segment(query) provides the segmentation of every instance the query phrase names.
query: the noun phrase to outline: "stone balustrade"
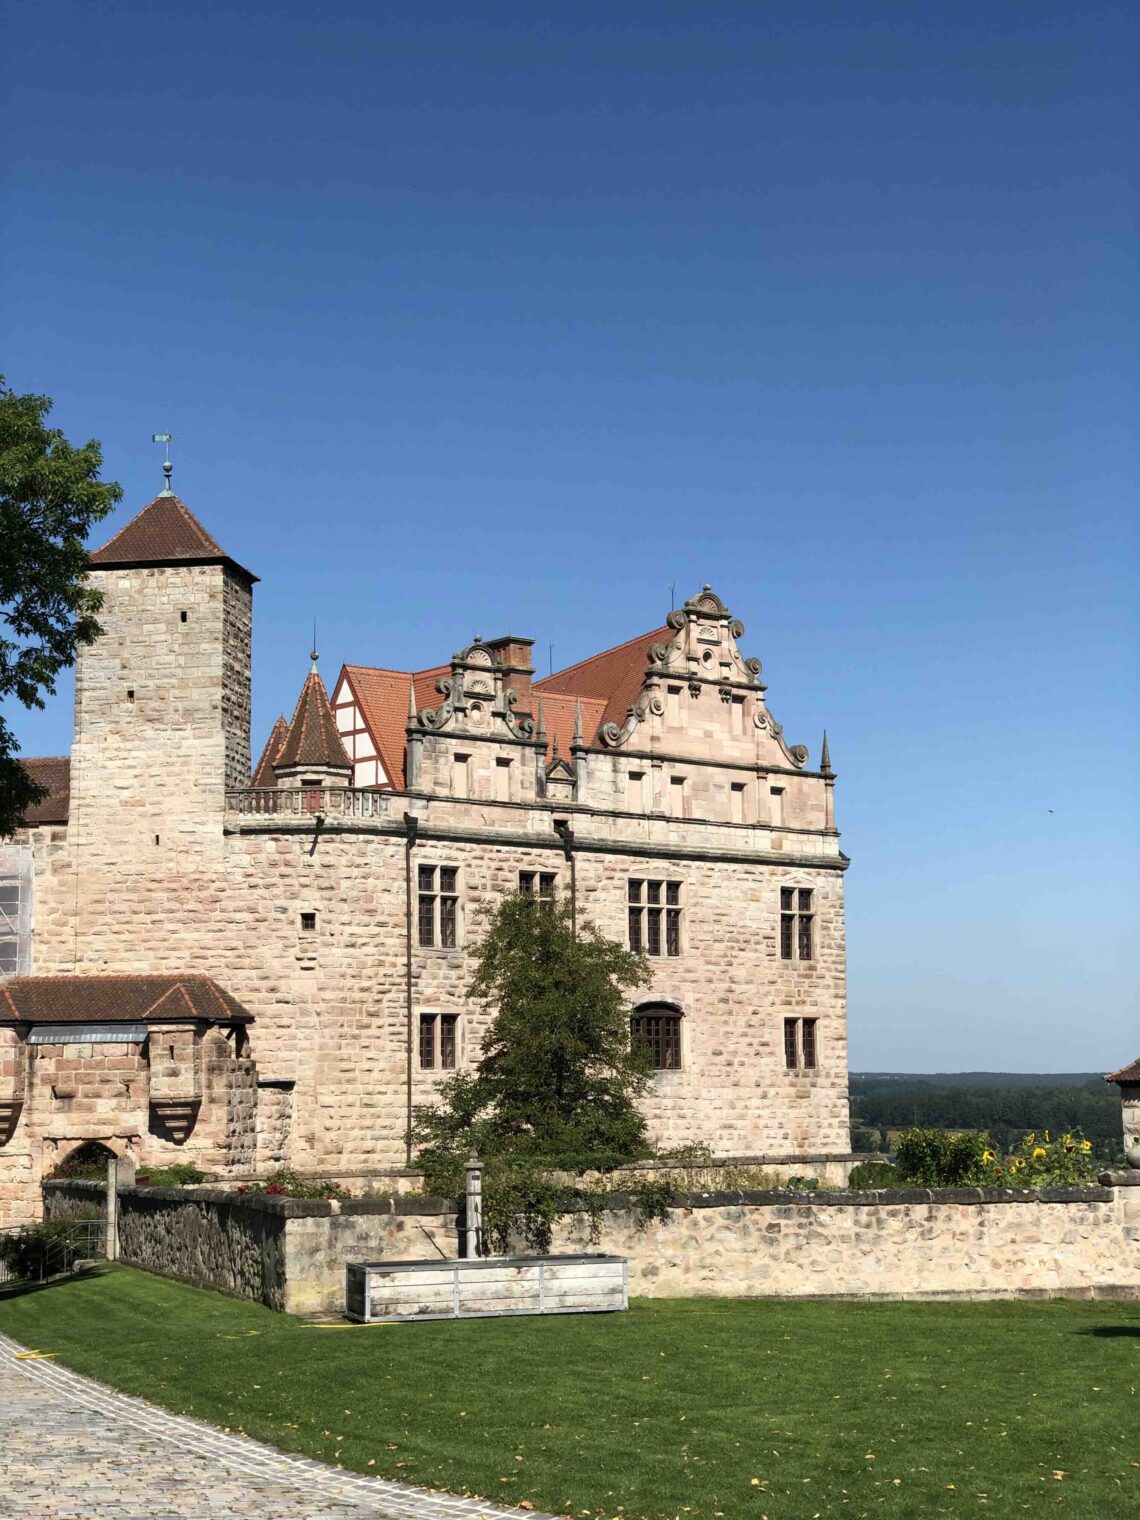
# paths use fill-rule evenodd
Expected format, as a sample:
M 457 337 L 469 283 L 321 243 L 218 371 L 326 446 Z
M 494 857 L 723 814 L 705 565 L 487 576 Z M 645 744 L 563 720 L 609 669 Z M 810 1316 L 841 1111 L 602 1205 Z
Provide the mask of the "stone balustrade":
M 226 811 L 252 817 L 291 818 L 383 818 L 389 816 L 391 796 L 388 792 L 343 787 L 315 788 L 246 788 L 226 791 Z

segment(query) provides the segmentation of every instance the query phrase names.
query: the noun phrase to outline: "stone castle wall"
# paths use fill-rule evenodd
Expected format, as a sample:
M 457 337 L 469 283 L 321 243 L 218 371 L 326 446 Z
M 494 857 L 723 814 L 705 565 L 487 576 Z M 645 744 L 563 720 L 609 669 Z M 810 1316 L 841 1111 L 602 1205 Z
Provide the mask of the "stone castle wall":
M 631 1295 L 657 1297 L 1004 1297 L 1024 1295 L 1105 1295 L 1140 1299 L 1140 1212 L 1131 1197 L 1137 1188 L 1094 1187 L 1020 1192 L 972 1189 L 883 1193 L 823 1193 L 807 1198 L 778 1193 L 678 1195 L 665 1221 L 640 1230 L 633 1215 L 616 1209 L 605 1216 L 598 1240 L 590 1241 L 584 1215 L 564 1221 L 555 1234 L 554 1253 L 594 1250 L 628 1257 Z M 348 1260 L 412 1260 L 459 1254 L 458 1216 L 453 1204 L 413 1197 L 328 1203 L 193 1190 L 127 1188 L 120 1191 L 120 1253 L 127 1262 L 302 1314 L 340 1314 L 344 1304 L 344 1266 Z

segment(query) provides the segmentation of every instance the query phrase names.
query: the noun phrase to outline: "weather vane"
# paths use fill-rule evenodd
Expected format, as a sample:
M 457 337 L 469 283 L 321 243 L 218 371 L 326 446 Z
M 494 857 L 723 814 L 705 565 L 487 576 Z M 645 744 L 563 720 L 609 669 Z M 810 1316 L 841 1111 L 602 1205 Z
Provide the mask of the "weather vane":
M 171 486 L 172 464 L 170 458 L 170 445 L 173 435 L 169 433 L 157 433 L 152 435 L 152 442 L 165 444 L 165 457 L 163 466 L 164 478 L 164 490 L 162 494 L 173 494 Z

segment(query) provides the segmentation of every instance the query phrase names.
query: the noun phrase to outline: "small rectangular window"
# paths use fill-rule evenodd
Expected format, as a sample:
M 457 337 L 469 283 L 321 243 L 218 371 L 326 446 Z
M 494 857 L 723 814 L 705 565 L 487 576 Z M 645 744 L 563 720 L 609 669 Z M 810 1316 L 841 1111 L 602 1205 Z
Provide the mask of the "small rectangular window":
M 661 933 L 661 920 L 662 916 L 660 908 L 649 908 L 647 912 L 647 943 L 646 948 L 649 955 L 654 956 L 660 956 L 662 952 Z
M 421 947 L 432 947 L 435 943 L 435 897 L 420 892 L 418 908 L 418 925 L 419 943 Z
M 642 933 L 642 909 L 630 907 L 628 915 L 629 923 L 629 949 L 635 953 L 639 953 L 643 950 Z
M 317 916 L 315 912 L 301 912 L 300 917 L 300 926 L 302 931 L 307 932 L 315 931 L 317 926 Z
M 675 1070 L 681 1067 L 681 1016 L 675 1013 L 654 1011 L 635 1014 L 630 1019 L 631 1047 L 648 1055 L 651 1066 L 656 1070 Z
M 798 1068 L 798 1020 L 794 1018 L 785 1018 L 784 1023 L 784 1047 L 786 1068 L 792 1070 Z
M 808 961 L 814 959 L 814 890 L 805 888 L 780 888 L 780 953 L 782 959 Z
M 534 897 L 537 873 L 532 871 L 519 872 L 519 894 Z
M 440 1066 L 444 1069 L 455 1069 L 457 1062 L 457 1034 L 458 1014 L 445 1014 L 440 1016 Z
M 539 880 L 539 898 L 544 901 L 553 901 L 555 897 L 557 877 L 555 873 L 540 873 Z
M 817 1065 L 816 1018 L 805 1018 L 802 1022 L 802 1054 L 803 1066 L 808 1069 L 815 1069 Z
M 188 614 L 186 610 L 182 610 L 180 613 L 180 620 L 183 624 L 187 623 L 188 619 Z
M 440 897 L 440 948 L 455 948 L 457 941 L 457 900 L 453 897 Z
M 421 1069 L 433 1069 L 436 1063 L 435 1052 L 436 1015 L 432 1014 L 421 1014 L 419 1020 L 419 1061 Z

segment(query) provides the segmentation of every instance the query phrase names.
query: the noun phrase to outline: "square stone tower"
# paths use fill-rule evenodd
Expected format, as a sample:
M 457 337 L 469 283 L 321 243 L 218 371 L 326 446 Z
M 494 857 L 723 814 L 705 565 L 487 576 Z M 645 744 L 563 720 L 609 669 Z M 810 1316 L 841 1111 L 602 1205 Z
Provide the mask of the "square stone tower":
M 78 653 L 68 841 L 76 911 L 71 969 L 110 966 L 120 970 L 153 969 L 189 901 L 192 877 L 199 898 L 208 887 L 204 872 L 216 892 L 223 859 L 223 826 L 226 790 L 249 785 L 252 587 L 257 578 L 230 558 L 168 487 L 91 558 L 90 580 L 103 594 L 101 638 Z

